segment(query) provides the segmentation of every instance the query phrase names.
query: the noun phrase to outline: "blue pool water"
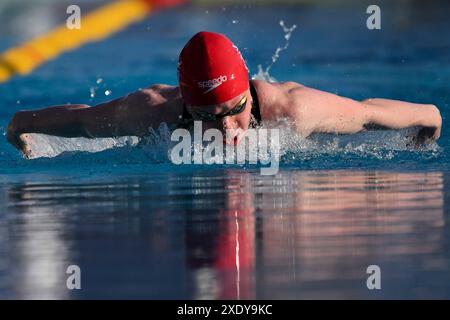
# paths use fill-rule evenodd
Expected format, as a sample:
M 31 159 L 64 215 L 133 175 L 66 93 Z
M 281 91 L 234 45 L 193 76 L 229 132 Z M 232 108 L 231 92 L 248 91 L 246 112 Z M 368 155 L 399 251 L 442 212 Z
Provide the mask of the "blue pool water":
M 280 81 L 291 80 L 356 99 L 380 97 L 435 104 L 440 108 L 444 122 L 441 139 L 435 144 L 419 150 L 408 147 L 405 132 L 372 132 L 350 137 L 321 137 L 308 141 L 288 133 L 281 139 L 282 153 L 279 173 L 275 176 L 261 176 L 259 166 L 176 166 L 169 161 L 165 139 L 144 148 L 121 147 L 95 153 L 66 152 L 56 157 L 25 160 L 4 139 L 0 139 L 0 298 L 226 298 L 237 299 L 260 298 L 450 298 L 449 159 L 450 144 L 446 118 L 449 111 L 450 55 L 450 38 L 444 35 L 450 26 L 447 16 L 450 6 L 444 2 L 425 7 L 415 2 L 401 5 L 382 4 L 382 30 L 370 31 L 366 28 L 366 5 L 318 6 L 231 6 L 197 7 L 188 5 L 158 13 L 102 42 L 90 44 L 46 64 L 28 76 L 15 78 L 0 88 L 0 128 L 3 133 L 14 111 L 70 102 L 93 105 L 154 83 L 175 84 L 178 53 L 188 38 L 201 29 L 226 33 L 240 47 L 253 76 L 258 73 L 258 65 L 267 68 L 276 49 L 286 44 L 280 20 L 287 26 L 297 25 L 290 39 L 289 46 L 270 69 L 270 75 Z M 69 291 L 66 287 L 66 267 L 74 263 L 82 269 L 82 290 Z M 382 290 L 367 290 L 368 265 L 379 265 L 382 276 Z M 0 49 L 24 39 L 7 34 L 0 37 Z M 44 138 L 42 148 L 51 142 L 64 151 L 64 141 Z

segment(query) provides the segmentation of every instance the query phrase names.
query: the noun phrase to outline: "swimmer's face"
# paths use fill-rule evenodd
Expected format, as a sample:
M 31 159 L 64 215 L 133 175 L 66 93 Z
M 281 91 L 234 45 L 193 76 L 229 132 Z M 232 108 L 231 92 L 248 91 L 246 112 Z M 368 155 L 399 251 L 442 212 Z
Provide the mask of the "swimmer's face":
M 242 139 L 249 126 L 251 117 L 251 97 L 250 90 L 247 90 L 246 92 L 222 104 L 207 106 L 188 106 L 188 110 L 191 114 L 194 121 L 203 121 L 202 126 L 204 131 L 213 128 L 220 130 L 226 139 L 227 129 L 231 135 L 231 138 L 223 142 L 230 144 L 236 144 Z

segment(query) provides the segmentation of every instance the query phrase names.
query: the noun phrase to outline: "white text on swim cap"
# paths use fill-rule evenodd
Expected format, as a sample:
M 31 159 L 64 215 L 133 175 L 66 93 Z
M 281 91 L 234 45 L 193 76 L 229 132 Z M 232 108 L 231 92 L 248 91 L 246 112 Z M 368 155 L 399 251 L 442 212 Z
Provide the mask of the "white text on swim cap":
M 227 76 L 225 75 L 223 75 L 211 80 L 203 81 L 198 82 L 198 84 L 199 88 L 204 89 L 208 89 L 202 94 L 205 94 L 213 90 L 221 85 L 228 80 Z

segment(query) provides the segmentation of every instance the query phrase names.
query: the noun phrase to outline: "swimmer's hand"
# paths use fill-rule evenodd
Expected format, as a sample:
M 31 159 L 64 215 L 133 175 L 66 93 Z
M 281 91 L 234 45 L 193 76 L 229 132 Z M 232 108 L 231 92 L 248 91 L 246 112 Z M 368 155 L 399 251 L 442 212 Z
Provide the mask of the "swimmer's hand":
M 19 134 L 20 148 L 19 150 L 24 154 L 25 158 L 29 159 L 32 158 L 32 150 L 30 146 L 31 144 L 31 137 L 29 134 L 25 133 L 20 135 Z
M 419 130 L 419 131 L 417 135 L 414 140 L 416 145 L 418 146 L 431 143 L 435 141 L 439 138 L 441 129 L 440 127 L 436 128 L 430 127 L 424 127 Z
M 7 132 L 7 141 L 24 154 L 27 159 L 31 156 L 31 150 L 28 141 L 30 137 L 28 134 L 21 132 L 20 127 L 20 113 L 16 113 L 13 117 L 8 125 Z
M 418 146 L 434 142 L 440 137 L 442 124 L 442 118 L 438 108 L 434 106 L 430 106 L 427 115 L 427 119 L 423 119 L 424 125 L 419 131 L 415 138 L 415 142 Z

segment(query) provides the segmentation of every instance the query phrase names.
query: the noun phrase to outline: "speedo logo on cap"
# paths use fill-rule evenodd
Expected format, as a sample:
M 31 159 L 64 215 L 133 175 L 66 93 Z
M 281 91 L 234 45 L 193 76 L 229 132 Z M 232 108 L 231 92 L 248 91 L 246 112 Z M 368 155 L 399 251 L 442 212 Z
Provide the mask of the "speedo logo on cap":
M 205 94 L 213 90 L 221 85 L 228 80 L 227 76 L 225 75 L 223 75 L 211 80 L 203 81 L 198 82 L 198 84 L 199 88 L 204 89 L 208 89 L 202 94 Z

